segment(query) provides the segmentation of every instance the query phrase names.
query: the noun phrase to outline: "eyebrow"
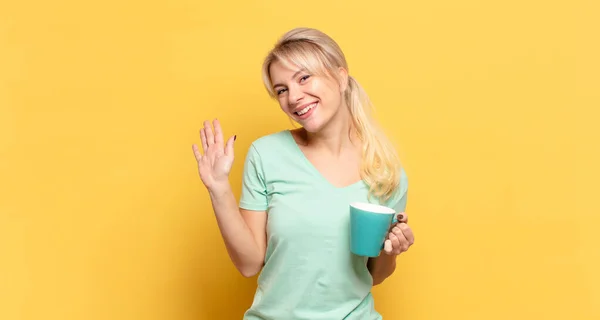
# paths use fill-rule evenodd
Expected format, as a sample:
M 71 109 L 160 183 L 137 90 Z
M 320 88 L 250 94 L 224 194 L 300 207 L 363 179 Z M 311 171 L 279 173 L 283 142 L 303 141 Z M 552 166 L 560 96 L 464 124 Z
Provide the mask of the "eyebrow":
M 299 70 L 295 73 L 294 74 L 292 77 L 292 79 L 296 78 L 298 74 L 299 74 L 305 70 L 301 69 Z M 279 86 L 285 86 L 282 84 L 278 83 L 273 85 L 273 88 L 275 88 Z

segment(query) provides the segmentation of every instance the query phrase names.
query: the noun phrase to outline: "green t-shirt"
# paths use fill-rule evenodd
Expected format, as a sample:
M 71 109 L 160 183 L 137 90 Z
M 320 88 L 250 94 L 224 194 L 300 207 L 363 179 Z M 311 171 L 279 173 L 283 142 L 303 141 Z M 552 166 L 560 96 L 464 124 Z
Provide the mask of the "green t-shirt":
M 356 201 L 373 202 L 368 200 L 368 186 L 361 181 L 340 189 L 329 183 L 303 154 L 288 129 L 258 139 L 251 144 L 245 160 L 240 207 L 248 210 L 267 211 L 267 246 L 264 266 L 258 278 L 258 286 L 251 306 L 244 316 L 245 320 L 292 320 L 296 319 L 317 320 L 347 319 L 368 320 L 382 319 L 381 315 L 376 311 L 371 293 L 372 279 L 366 265 L 368 258 L 354 255 L 350 252 L 349 203 Z M 406 205 L 407 178 L 402 170 L 401 185 L 396 194 L 385 204 L 402 213 Z

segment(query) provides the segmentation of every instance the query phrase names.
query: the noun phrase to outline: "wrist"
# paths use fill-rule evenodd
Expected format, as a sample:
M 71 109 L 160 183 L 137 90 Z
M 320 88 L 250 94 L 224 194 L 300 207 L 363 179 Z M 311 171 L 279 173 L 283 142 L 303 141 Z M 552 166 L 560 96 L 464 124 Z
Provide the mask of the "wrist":
M 377 285 L 380 284 L 394 272 L 396 268 L 396 255 L 390 255 L 386 253 L 382 250 L 379 256 L 369 259 L 367 266 L 371 275 L 373 279 L 373 285 Z
M 380 254 L 376 259 L 381 261 L 387 264 L 395 264 L 397 255 L 393 254 L 388 254 L 383 250 L 381 250 Z
M 217 183 L 213 184 L 208 190 L 209 194 L 212 199 L 217 199 L 221 198 L 231 192 L 231 187 L 228 181 L 224 181 L 226 182 Z

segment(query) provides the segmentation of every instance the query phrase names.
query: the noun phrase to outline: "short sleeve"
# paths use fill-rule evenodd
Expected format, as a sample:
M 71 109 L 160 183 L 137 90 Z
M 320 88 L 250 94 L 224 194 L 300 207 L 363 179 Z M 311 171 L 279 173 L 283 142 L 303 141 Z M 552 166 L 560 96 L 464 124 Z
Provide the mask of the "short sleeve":
M 401 168 L 400 184 L 397 190 L 390 200 L 388 206 L 394 209 L 398 213 L 405 212 L 407 203 L 408 179 L 405 171 Z
M 267 198 L 267 194 L 263 168 L 260 156 L 254 145 L 251 145 L 245 159 L 242 181 L 242 187 L 240 199 L 240 208 L 248 210 L 261 211 L 266 211 L 268 205 Z

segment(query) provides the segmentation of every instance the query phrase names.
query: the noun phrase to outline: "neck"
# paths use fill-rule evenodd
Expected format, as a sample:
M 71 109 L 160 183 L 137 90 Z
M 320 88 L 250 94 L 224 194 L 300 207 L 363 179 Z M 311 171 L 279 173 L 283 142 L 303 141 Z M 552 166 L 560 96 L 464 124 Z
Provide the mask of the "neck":
M 340 157 L 345 150 L 356 149 L 356 143 L 357 141 L 351 134 L 353 126 L 350 115 L 347 108 L 340 108 L 345 111 L 339 113 L 323 130 L 313 133 L 305 131 L 304 132 L 307 145 L 311 147 L 330 154 L 336 157 Z

